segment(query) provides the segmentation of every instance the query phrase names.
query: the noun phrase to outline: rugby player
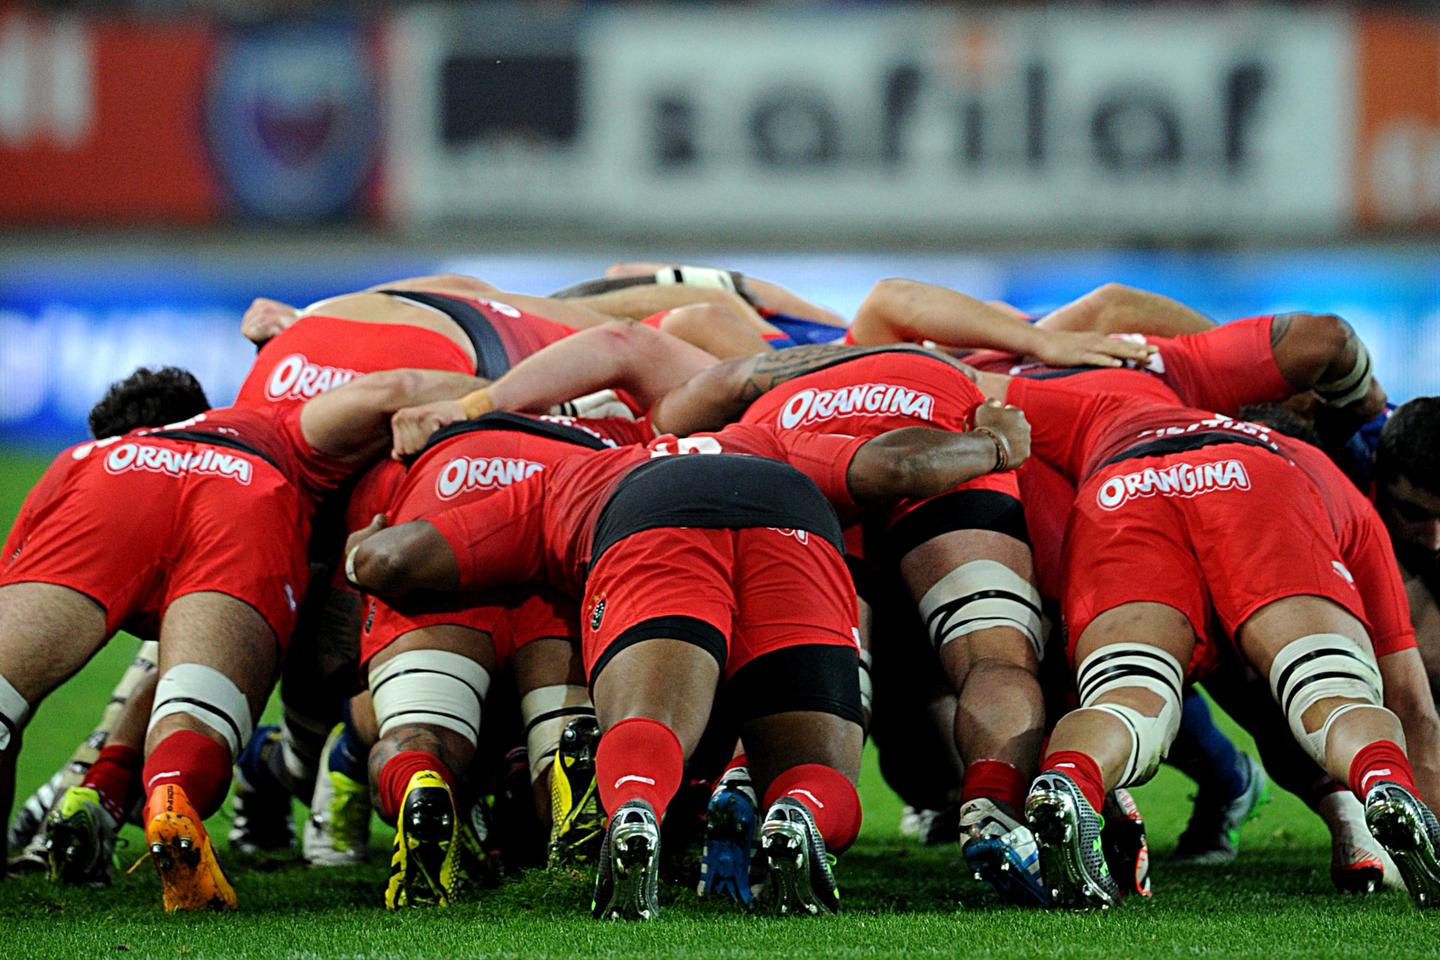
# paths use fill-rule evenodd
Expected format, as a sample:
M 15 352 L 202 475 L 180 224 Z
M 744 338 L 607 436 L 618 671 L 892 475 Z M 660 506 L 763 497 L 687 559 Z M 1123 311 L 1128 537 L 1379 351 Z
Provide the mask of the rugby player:
M 305 550 L 310 517 L 316 503 L 389 443 L 388 416 L 407 403 L 466 392 L 480 381 L 451 373 L 406 370 L 370 375 L 296 408 L 211 408 L 197 382 L 183 371 L 142 369 L 114 386 L 91 414 L 92 429 L 105 437 L 63 451 L 27 499 L 6 543 L 0 589 L 0 806 L 9 811 L 22 729 L 34 705 L 73 673 L 121 627 L 160 639 L 159 678 L 145 744 L 143 823 L 168 910 L 235 906 L 234 892 L 215 858 L 202 820 L 217 809 L 228 786 L 231 762 L 245 744 L 271 686 L 308 577 Z M 104 875 L 123 803 L 102 804 L 98 793 L 56 854 Z
M 1267 677 L 1297 741 L 1315 761 L 1365 799 L 1369 825 L 1395 859 L 1416 903 L 1433 906 L 1440 888 L 1434 849 L 1440 837 L 1433 815 L 1419 800 L 1400 720 L 1384 706 L 1372 635 L 1400 649 L 1409 625 L 1380 612 L 1393 594 L 1382 590 L 1386 569 L 1373 572 L 1375 552 L 1338 539 L 1322 494 L 1292 459 L 1301 454 L 1260 426 L 1131 395 L 1091 392 L 1019 377 L 1010 381 L 1007 396 L 1026 405 L 1036 419 L 1036 450 L 1081 484 L 1066 536 L 1065 613 L 1082 706 L 1058 723 L 1025 807 L 1041 846 L 1042 870 L 1060 901 L 1079 905 L 1111 905 L 1118 900 L 1118 887 L 1090 845 L 1098 838 L 1100 801 L 1105 789 L 1149 779 L 1176 730 L 1182 683 L 1207 669 L 1219 655 L 1212 629 L 1233 637 L 1237 654 Z M 1377 393 L 1363 351 L 1355 346 L 1318 384 L 1334 405 L 1364 411 Z M 1318 455 L 1307 467 L 1339 472 Z
M 557 812 L 552 837 L 552 860 L 583 863 L 588 839 L 597 847 L 604 820 L 593 798 L 594 786 L 553 766 L 567 724 L 576 717 L 594 717 L 578 656 L 579 619 L 575 604 L 547 589 L 525 587 L 394 604 L 368 598 L 361 642 L 361 666 L 367 670 L 379 737 L 368 762 L 382 819 L 397 823 L 392 868 L 384 899 L 390 908 L 423 902 L 447 904 L 454 899 L 461 855 L 460 806 L 456 804 L 457 779 L 470 765 L 480 738 L 483 700 L 497 671 L 508 666 L 517 685 L 538 809 L 549 813 L 552 782 L 570 800 Z M 377 513 L 397 524 L 424 518 L 489 497 L 579 451 L 608 449 L 649 439 L 649 431 L 628 420 L 584 421 L 492 414 L 458 423 L 434 434 Z M 394 475 L 388 462 L 375 468 Z
M 595 915 L 649 919 L 657 914 L 659 822 L 708 723 L 717 685 L 736 711 L 756 785 L 769 807 L 760 836 L 769 876 L 765 895 L 778 912 L 834 912 L 839 896 L 824 853 L 846 848 L 858 831 L 860 812 L 855 787 L 861 741 L 854 596 L 841 557 L 841 531 L 826 498 L 853 513 L 855 502 L 934 494 L 1026 456 L 1024 417 L 995 405 L 976 413 L 974 431 L 898 430 L 876 438 L 828 436 L 737 425 L 715 434 L 570 458 L 492 497 L 422 520 L 383 530 L 352 546 L 348 565 L 358 586 L 395 599 L 419 589 L 454 591 L 543 579 L 582 600 L 583 654 L 603 734 L 596 760 L 602 803 L 612 815 L 597 882 Z

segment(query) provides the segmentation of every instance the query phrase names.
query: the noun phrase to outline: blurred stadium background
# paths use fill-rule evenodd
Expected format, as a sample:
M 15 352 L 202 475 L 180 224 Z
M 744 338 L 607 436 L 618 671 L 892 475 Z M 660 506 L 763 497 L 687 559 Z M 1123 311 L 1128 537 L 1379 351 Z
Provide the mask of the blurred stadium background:
M 610 260 L 648 258 L 711 262 L 776 279 L 846 312 L 880 276 L 911 275 L 1040 311 L 1112 279 L 1171 294 L 1219 318 L 1297 307 L 1342 312 L 1362 332 L 1397 398 L 1440 388 L 1440 5 L 1071 4 L 819 2 L 687 4 L 134 0 L 0 4 L 0 449 L 54 449 L 84 434 L 83 414 L 107 383 L 142 362 L 180 363 L 196 369 L 217 404 L 231 398 L 250 357 L 236 331 L 242 309 L 257 294 L 299 303 L 396 276 L 444 270 L 471 271 L 503 288 L 540 294 L 597 274 Z

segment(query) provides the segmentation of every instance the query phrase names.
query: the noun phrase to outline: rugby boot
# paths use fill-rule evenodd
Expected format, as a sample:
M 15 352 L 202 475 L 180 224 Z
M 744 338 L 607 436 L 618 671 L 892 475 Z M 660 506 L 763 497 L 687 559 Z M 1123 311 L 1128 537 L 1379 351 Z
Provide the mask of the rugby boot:
M 958 821 L 962 855 L 976 879 L 989 884 L 1003 900 L 1016 905 L 1049 907 L 1053 904 L 1041 876 L 1037 845 L 1029 828 L 1008 814 L 989 798 L 978 798 L 961 805 Z
M 459 857 L 458 868 L 461 876 L 468 884 L 491 888 L 499 883 L 501 873 L 500 852 L 495 841 L 487 802 L 481 797 L 468 807 L 460 817 L 458 833 L 459 846 Z
M 48 813 L 44 827 L 45 846 L 51 880 L 78 885 L 105 886 L 111 883 L 111 869 L 119 825 L 101 803 L 98 792 L 93 788 L 74 786 L 65 791 Z
M 460 851 L 458 817 L 451 789 L 444 779 L 435 771 L 423 770 L 412 775 L 406 787 L 397 819 L 390 873 L 385 895 L 385 904 L 388 909 L 424 904 L 448 905 L 454 899 Z
M 1106 861 L 1124 896 L 1135 894 L 1146 897 L 1152 896 L 1149 874 L 1150 866 L 1147 835 L 1143 818 L 1130 792 L 1121 786 L 1108 793 L 1102 814 L 1104 823 L 1101 833 L 1103 849 Z
M 697 889 L 698 896 L 726 896 L 748 908 L 753 901 L 750 877 L 750 870 L 755 838 L 758 803 L 748 769 L 742 765 L 726 770 L 712 792 L 706 809 L 703 844 Z
M 37 872 L 48 869 L 48 857 L 44 842 L 44 829 L 46 815 L 64 789 L 64 783 L 70 768 L 67 764 L 17 806 L 8 826 L 7 841 L 8 868 L 13 873 Z
M 231 850 L 246 857 L 258 858 L 290 855 L 296 845 L 291 796 L 287 789 L 274 777 L 268 766 L 268 752 L 280 749 L 281 733 L 279 726 L 265 725 L 258 728 L 236 762 L 233 797 L 233 819 L 228 838 Z
M 1421 908 L 1440 908 L 1440 824 L 1432 812 L 1407 789 L 1391 781 L 1378 781 L 1367 791 L 1365 803 L 1366 822 L 1372 834 L 1391 855 L 1414 902 Z
M 611 817 L 599 855 L 597 880 L 592 903 L 592 915 L 598 919 L 653 920 L 659 915 L 658 890 L 660 854 L 660 827 L 652 807 L 645 801 L 637 799 L 622 803 Z
M 372 807 L 368 785 L 332 768 L 331 755 L 344 730 L 344 724 L 338 724 L 326 740 L 310 806 L 311 810 L 305 821 L 302 838 L 302 852 L 304 859 L 314 866 L 337 867 L 361 864 L 368 860 L 372 813 Z
M 1365 808 L 1349 789 L 1340 789 L 1325 795 L 1315 808 L 1331 832 L 1331 879 L 1338 891 L 1345 894 L 1365 895 L 1387 888 L 1400 888 L 1404 886 L 1397 867 L 1386 851 L 1371 834 L 1365 822 Z
M 605 820 L 595 780 L 595 756 L 601 736 L 598 722 L 594 716 L 579 716 L 570 720 L 563 729 L 551 769 L 550 787 L 552 824 L 548 846 L 547 866 L 581 865 L 595 862 L 605 837 Z
M 808 808 L 801 802 L 789 797 L 780 797 L 769 809 L 761 829 L 760 854 L 766 868 L 767 878 L 761 897 L 762 905 L 770 911 L 783 915 L 815 915 L 836 913 L 840 905 L 840 895 L 832 868 L 833 858 L 826 850 L 824 841 Z
M 1241 762 L 1248 775 L 1247 786 L 1238 796 L 1227 802 L 1218 802 L 1202 790 L 1196 797 L 1189 822 L 1179 838 L 1172 858 L 1176 863 L 1221 864 L 1233 861 L 1238 853 L 1240 826 L 1256 816 L 1261 805 L 1269 801 L 1268 780 L 1259 762 L 1247 754 L 1241 754 Z
M 163 904 L 167 912 L 209 909 L 234 910 L 238 905 L 235 892 L 217 859 L 202 820 L 179 784 L 165 783 L 157 786 L 150 792 L 143 813 L 148 854 L 162 882 Z
M 1026 818 L 1038 843 L 1042 875 L 1052 898 L 1057 905 L 1073 907 L 1111 907 L 1120 901 L 1120 889 L 1106 863 L 1101 836 L 1104 821 L 1071 778 L 1063 773 L 1048 771 L 1037 777 L 1026 800 Z

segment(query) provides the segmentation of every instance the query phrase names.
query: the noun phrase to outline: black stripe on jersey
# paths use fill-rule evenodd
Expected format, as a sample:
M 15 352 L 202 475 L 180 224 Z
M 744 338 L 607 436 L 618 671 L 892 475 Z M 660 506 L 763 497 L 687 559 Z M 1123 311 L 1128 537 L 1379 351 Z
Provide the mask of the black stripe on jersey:
M 378 292 L 391 296 L 412 301 L 436 309 L 450 317 L 462 330 L 471 343 L 476 356 L 476 374 L 487 379 L 496 379 L 510 369 L 511 361 L 502 339 L 490 320 L 475 305 L 458 298 L 434 293 L 386 289 Z
M 435 446 L 451 438 L 473 432 L 486 431 L 515 432 L 555 440 L 591 450 L 613 449 L 616 445 L 605 441 L 579 428 L 520 414 L 505 412 L 491 412 L 474 419 L 459 421 L 440 428 L 431 435 L 425 444 L 411 459 L 417 459 Z

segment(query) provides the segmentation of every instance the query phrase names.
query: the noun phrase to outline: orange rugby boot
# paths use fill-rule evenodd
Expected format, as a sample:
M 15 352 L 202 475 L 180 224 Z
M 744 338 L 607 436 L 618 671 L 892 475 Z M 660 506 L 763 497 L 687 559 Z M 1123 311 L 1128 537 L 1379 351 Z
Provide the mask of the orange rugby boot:
M 144 812 L 147 849 L 162 883 L 165 911 L 212 909 L 232 910 L 238 907 L 235 891 L 219 864 L 201 818 L 180 786 L 172 783 L 158 785 L 150 794 Z

